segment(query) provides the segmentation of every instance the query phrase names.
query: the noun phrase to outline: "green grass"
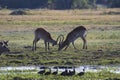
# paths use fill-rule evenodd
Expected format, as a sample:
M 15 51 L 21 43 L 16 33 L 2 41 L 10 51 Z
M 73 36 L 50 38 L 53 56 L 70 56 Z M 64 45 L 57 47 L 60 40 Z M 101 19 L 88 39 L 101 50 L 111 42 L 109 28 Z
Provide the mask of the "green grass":
M 31 21 L 0 21 L 0 24 L 5 25 L 24 25 L 24 26 L 28 25 L 33 26 L 45 25 L 49 26 L 47 25 L 94 25 L 92 24 L 97 25 L 120 25 L 120 21 L 102 21 L 88 20 L 53 20 L 51 21 L 39 21 L 35 22 Z
M 82 50 L 82 47 L 83 43 L 81 39 L 76 40 L 75 42 L 76 46 L 79 50 L 77 51 L 75 51 L 72 45 L 65 51 L 61 51 L 59 52 L 57 51 L 58 47 L 59 46 L 55 46 L 53 47 L 50 45 L 51 50 L 47 52 L 45 52 L 44 46 L 44 42 L 41 40 L 37 45 L 38 47 L 36 52 L 34 52 L 31 50 L 32 46 L 32 42 L 34 38 L 33 32 L 31 31 L 27 31 L 9 32 L 1 32 L 2 37 L 1 35 L 0 37 L 4 40 L 9 40 L 9 47 L 11 51 L 11 54 L 1 54 L 0 58 L 0 62 L 1 62 L 0 66 L 4 66 L 8 65 L 10 66 L 29 65 L 36 65 L 40 64 L 47 65 L 86 65 L 91 64 L 104 65 L 119 64 L 120 62 L 120 58 L 119 60 L 120 54 L 120 37 L 119 30 L 110 30 L 100 31 L 99 29 L 97 30 L 89 30 L 88 33 L 87 37 L 88 45 L 88 50 Z M 57 32 L 58 33 L 53 32 L 55 33 L 51 33 L 55 40 L 57 37 L 57 36 L 61 33 Z M 67 32 L 62 33 L 65 34 L 67 34 Z M 27 47 L 29 48 L 24 48 Z
M 38 65 L 46 65 L 50 66 L 61 65 L 79 65 L 77 66 L 84 65 L 119 65 L 120 63 L 120 21 L 119 14 L 111 14 L 113 15 L 107 14 L 103 14 L 104 12 L 108 12 L 113 11 L 111 12 L 119 13 L 119 9 L 103 9 L 101 10 L 50 10 L 29 10 L 27 11 L 31 14 L 28 15 L 12 16 L 8 14 L 12 11 L 10 10 L 1 10 L 0 13 L 0 40 L 9 40 L 9 45 L 10 53 L 2 53 L 0 56 L 0 66 L 19 66 Z M 83 43 L 81 39 L 80 38 L 75 41 L 75 46 L 79 49 L 78 51 L 74 50 L 73 46 L 71 44 L 70 47 L 65 51 L 63 51 L 57 52 L 58 46 L 54 46 L 54 47 L 50 45 L 51 50 L 47 52 L 45 52 L 44 45 L 44 41 L 41 40 L 37 45 L 37 48 L 38 46 L 36 53 L 31 50 L 32 46 L 32 42 L 34 38 L 34 30 L 39 27 L 45 28 L 45 29 L 51 33 L 52 37 L 56 40 L 58 35 L 62 34 L 65 36 L 73 29 L 79 25 L 84 25 L 88 30 L 87 40 L 88 44 L 88 49 L 83 51 L 82 47 Z M 2 75 L 0 73 L 0 79 L 3 80 L 7 79 L 9 80 L 13 80 L 14 77 L 26 78 L 30 78 L 30 80 L 82 80 L 96 80 L 100 79 L 102 80 L 110 78 L 119 78 L 120 75 L 107 72 L 103 72 L 99 73 L 86 73 L 86 75 L 81 77 L 77 76 L 76 75 L 71 77 L 55 76 L 51 75 L 49 76 L 45 76 L 34 74 L 12 74 Z
M 120 74 L 115 74 L 108 72 L 103 72 L 95 73 L 91 73 L 87 72 L 89 73 L 85 73 L 85 75 L 81 76 L 76 75 L 72 76 L 67 76 L 53 75 L 48 75 L 48 76 L 36 74 L 31 73 L 27 74 L 12 73 L 10 74 L 0 74 L 0 79 L 3 80 L 7 79 L 8 80 L 17 80 L 15 79 L 20 80 L 87 80 L 85 79 L 94 80 L 99 80 L 112 79 L 116 79 L 114 78 L 119 79 L 120 78 Z

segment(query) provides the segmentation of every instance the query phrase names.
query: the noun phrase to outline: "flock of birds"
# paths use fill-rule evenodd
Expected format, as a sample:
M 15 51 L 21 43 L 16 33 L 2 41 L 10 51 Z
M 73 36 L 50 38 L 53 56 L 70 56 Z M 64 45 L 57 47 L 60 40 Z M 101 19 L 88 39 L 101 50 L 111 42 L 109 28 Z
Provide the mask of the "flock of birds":
M 50 74 L 54 75 L 58 75 L 58 74 L 62 76 L 70 76 L 77 75 L 81 76 L 85 74 L 85 67 L 84 67 L 82 72 L 76 73 L 75 66 L 74 68 L 73 66 L 71 71 L 68 67 L 63 67 L 61 68 L 65 70 L 64 71 L 60 73 L 59 72 L 59 68 L 61 67 L 55 67 L 53 68 L 57 70 L 53 72 L 52 71 L 50 67 L 40 67 L 41 70 L 37 73 L 43 75 L 52 75 Z

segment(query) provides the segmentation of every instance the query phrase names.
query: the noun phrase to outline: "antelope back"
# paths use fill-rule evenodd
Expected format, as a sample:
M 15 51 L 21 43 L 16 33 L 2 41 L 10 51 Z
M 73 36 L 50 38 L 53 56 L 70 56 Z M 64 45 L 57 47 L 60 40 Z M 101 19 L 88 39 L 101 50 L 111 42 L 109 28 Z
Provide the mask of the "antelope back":
M 40 39 L 47 40 L 49 37 L 51 40 L 51 36 L 50 33 L 45 30 L 46 29 L 41 28 L 37 28 L 35 31 L 35 37 L 39 39 L 42 38 Z

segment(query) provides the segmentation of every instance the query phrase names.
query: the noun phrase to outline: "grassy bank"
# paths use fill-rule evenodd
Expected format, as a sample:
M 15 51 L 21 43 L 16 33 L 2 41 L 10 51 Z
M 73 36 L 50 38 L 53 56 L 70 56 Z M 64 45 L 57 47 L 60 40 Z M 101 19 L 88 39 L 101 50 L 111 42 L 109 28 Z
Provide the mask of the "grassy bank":
M 7 80 L 5 79 L 10 80 L 89 80 L 87 79 L 92 80 L 115 80 L 120 79 L 120 74 L 115 74 L 108 72 L 100 72 L 98 73 L 85 73 L 85 75 L 81 76 L 77 75 L 77 74 L 73 76 L 66 76 L 56 75 L 52 75 L 52 74 L 47 76 L 43 75 L 35 74 L 31 73 L 27 74 L 19 74 L 15 73 L 7 74 L 0 74 L 0 79 L 3 80 Z
M 75 42 L 76 46 L 78 49 L 79 50 L 75 51 L 72 45 L 65 51 L 62 51 L 58 52 L 57 49 L 58 46 L 53 46 L 55 47 L 50 46 L 51 50 L 47 52 L 46 53 L 44 47 L 44 43 L 42 40 L 36 45 L 38 46 L 37 51 L 33 53 L 31 49 L 32 47 L 32 41 L 34 37 L 33 32 L 31 31 L 27 31 L 9 32 L 1 32 L 1 39 L 5 40 L 9 40 L 9 47 L 11 51 L 10 54 L 8 54 L 2 53 L 0 57 L 1 66 L 12 65 L 12 66 L 25 65 L 41 65 L 39 64 L 48 65 L 73 65 L 94 64 L 102 65 L 111 64 L 119 64 L 120 62 L 120 58 L 119 60 L 120 55 L 120 51 L 119 30 L 107 30 L 103 31 L 95 30 L 96 31 L 90 30 L 88 33 L 87 39 L 88 41 L 88 50 L 82 50 L 82 46 L 83 44 L 81 39 L 76 40 Z M 51 33 L 55 40 L 60 33 L 60 32 L 52 33 Z M 62 33 L 66 35 L 68 33 L 66 32 Z

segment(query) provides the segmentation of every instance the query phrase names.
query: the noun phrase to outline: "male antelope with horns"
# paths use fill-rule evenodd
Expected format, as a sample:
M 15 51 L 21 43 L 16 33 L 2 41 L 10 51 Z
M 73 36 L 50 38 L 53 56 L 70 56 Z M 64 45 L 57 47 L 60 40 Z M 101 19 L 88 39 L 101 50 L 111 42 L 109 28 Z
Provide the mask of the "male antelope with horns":
M 87 49 L 87 40 L 86 42 L 87 29 L 83 26 L 79 26 L 77 27 L 70 32 L 68 34 L 65 40 L 64 41 L 62 40 L 60 40 L 59 45 L 58 51 L 62 50 L 64 47 L 65 49 L 64 50 L 66 50 L 69 46 L 71 42 L 72 44 L 75 50 L 76 49 L 77 49 L 74 44 L 74 41 L 80 37 L 83 41 L 84 45 L 83 43 L 83 49 Z M 64 39 L 64 36 L 62 36 L 63 38 Z
M 49 32 L 42 28 L 37 28 L 34 33 L 35 33 L 35 37 L 33 41 L 33 46 L 32 50 L 35 51 L 36 49 L 36 44 L 40 39 L 44 40 L 45 47 L 45 51 L 49 50 L 50 48 L 49 47 L 49 43 L 52 43 L 53 47 L 55 45 L 57 45 L 57 41 L 56 41 L 53 39 L 52 38 Z M 58 39 L 57 38 L 57 40 L 58 40 Z

